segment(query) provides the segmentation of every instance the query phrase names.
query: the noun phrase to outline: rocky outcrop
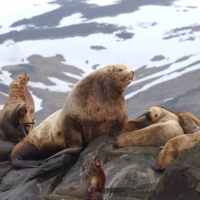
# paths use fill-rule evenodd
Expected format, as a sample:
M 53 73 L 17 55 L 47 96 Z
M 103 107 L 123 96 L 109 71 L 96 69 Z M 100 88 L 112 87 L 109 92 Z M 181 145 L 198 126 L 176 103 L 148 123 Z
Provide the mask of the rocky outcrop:
M 48 200 L 68 199 L 70 198 L 51 195 L 52 191 L 57 187 L 65 185 L 66 186 L 76 186 L 80 184 L 81 179 L 88 170 L 89 164 L 93 156 L 97 154 L 101 156 L 104 165 L 104 169 L 106 176 L 106 181 L 105 188 L 103 192 L 103 196 L 105 200 L 119 200 L 117 199 L 129 200 L 146 199 L 158 181 L 162 173 L 154 172 L 150 167 L 147 161 L 146 157 L 150 156 L 157 158 L 160 149 L 153 147 L 130 147 L 118 149 L 113 145 L 114 139 L 119 133 L 101 136 L 92 141 L 82 153 L 81 153 L 79 158 L 75 155 L 63 155 L 57 158 L 52 159 L 46 163 L 37 168 L 33 168 L 17 170 L 13 169 L 10 164 L 1 165 L 0 174 L 1 183 L 0 188 L 0 199 L 3 200 L 26 200 L 24 199 L 33 200 L 31 199 L 37 200 L 41 199 Z
M 189 149 L 185 149 L 179 156 L 167 169 L 163 174 L 160 179 L 157 185 L 149 197 L 148 200 L 199 200 L 200 198 L 200 143 L 197 143 L 193 148 Z

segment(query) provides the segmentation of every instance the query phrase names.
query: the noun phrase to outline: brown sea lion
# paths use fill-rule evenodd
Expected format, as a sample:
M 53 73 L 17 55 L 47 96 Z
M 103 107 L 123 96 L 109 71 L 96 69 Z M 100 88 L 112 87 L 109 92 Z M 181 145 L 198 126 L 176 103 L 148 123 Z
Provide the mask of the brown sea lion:
M 32 97 L 27 87 L 27 85 L 29 78 L 26 72 L 14 78 L 9 87 L 9 96 L 1 112 L 0 113 L 0 161 L 8 160 L 9 159 L 9 155 L 15 145 L 20 141 L 32 130 L 32 126 L 34 119 L 34 102 Z
M 130 71 L 127 67 L 121 64 L 113 64 L 100 68 L 79 81 L 73 88 L 66 98 L 66 103 L 63 108 L 57 111 L 48 117 L 39 125 L 30 132 L 27 137 L 22 140 L 13 150 L 10 157 L 13 167 L 18 168 L 36 167 L 40 162 L 37 160 L 47 158 L 50 156 L 56 157 L 64 153 L 75 153 L 79 154 L 88 143 L 95 138 L 101 135 L 121 131 L 123 126 L 128 120 L 126 105 L 123 93 L 134 76 L 134 72 Z
M 22 130 L 17 130 L 20 128 L 21 124 L 32 124 L 31 117 L 30 119 L 28 107 L 26 104 L 18 104 L 14 110 L 8 110 L 6 111 L 1 119 L 0 124 L 0 161 L 8 160 L 11 152 L 15 145 L 20 141 L 26 136 L 26 132 L 23 127 Z
M 177 116 L 172 113 L 165 110 L 159 107 L 150 107 L 146 113 L 145 114 L 146 119 L 151 123 L 151 125 L 142 129 L 124 133 L 122 134 L 117 137 L 115 142 L 117 146 L 118 147 L 139 146 L 162 146 L 172 138 L 177 136 L 180 135 L 184 134 L 182 129 L 180 126 L 179 121 Z
M 191 113 L 186 111 L 179 111 L 171 110 L 161 106 L 161 108 L 162 108 L 168 111 L 173 113 L 178 116 L 181 114 L 183 114 L 187 116 L 194 121 L 196 125 L 200 126 L 200 120 L 195 116 Z
M 59 187 L 52 193 L 55 194 L 59 195 L 70 196 L 75 197 L 87 200 L 89 199 L 94 200 L 99 200 L 103 199 L 101 194 L 104 188 L 105 182 L 106 180 L 102 164 L 102 162 L 99 156 L 98 155 L 94 157 L 93 158 L 91 161 L 89 170 L 83 179 L 81 184 L 77 187 Z
M 162 171 L 166 169 L 180 154 L 184 149 L 193 147 L 197 142 L 200 142 L 200 127 L 195 124 L 193 120 L 189 117 L 183 114 L 180 114 L 179 117 L 179 122 L 184 131 L 185 132 L 190 134 L 187 134 L 181 135 L 171 139 L 166 143 L 164 147 L 159 154 L 158 158 L 158 162 L 156 162 L 153 158 L 149 157 L 148 160 L 150 164 L 155 171 Z
M 16 76 L 10 84 L 9 87 L 9 96 L 0 114 L 0 118 L 7 110 L 13 110 L 19 104 L 27 104 L 29 108 L 29 113 L 30 117 L 32 120 L 32 122 L 34 122 L 35 114 L 35 106 L 34 101 L 27 86 L 28 85 L 29 77 L 27 73 L 25 72 L 20 75 Z

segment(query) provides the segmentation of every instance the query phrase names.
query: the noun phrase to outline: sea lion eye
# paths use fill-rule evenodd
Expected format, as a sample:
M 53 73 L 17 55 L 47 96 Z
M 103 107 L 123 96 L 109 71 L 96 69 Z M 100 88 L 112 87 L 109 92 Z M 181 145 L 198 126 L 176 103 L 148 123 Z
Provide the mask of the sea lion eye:
M 19 78 L 21 79 L 21 75 Z
M 117 70 L 120 72 L 124 70 L 122 69 Z
M 154 117 L 156 118 L 158 115 L 156 113 Z

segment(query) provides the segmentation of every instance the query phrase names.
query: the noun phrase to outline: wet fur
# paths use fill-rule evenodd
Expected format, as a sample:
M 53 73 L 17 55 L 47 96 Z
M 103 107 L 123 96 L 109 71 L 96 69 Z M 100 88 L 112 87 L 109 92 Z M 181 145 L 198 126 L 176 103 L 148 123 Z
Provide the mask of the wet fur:
M 102 162 L 99 156 L 95 156 L 91 161 L 89 170 L 83 179 L 81 184 L 77 187 L 59 187 L 52 193 L 55 194 L 60 195 L 71 196 L 83 199 L 85 199 L 99 200 L 103 199 L 101 194 L 104 188 L 105 182 L 106 180 L 102 164 Z M 99 165 L 95 165 L 97 164 L 96 160 L 98 160 Z
M 171 138 L 184 134 L 182 128 L 180 127 L 178 117 L 170 112 L 167 111 L 159 107 L 151 107 L 146 113 L 146 118 L 150 123 L 151 125 L 147 127 L 137 130 L 129 132 L 124 133 L 120 135 L 117 137 L 115 142 L 118 147 L 139 146 L 162 146 L 166 144 Z
M 185 114 L 181 114 L 180 116 L 179 114 L 179 119 L 181 127 L 184 129 L 187 134 L 181 135 L 174 138 L 173 138 L 166 143 L 164 147 L 159 154 L 157 164 L 154 164 L 150 162 L 150 164 L 155 171 L 164 170 L 177 158 L 184 149 L 193 147 L 197 142 L 200 142 L 200 127 L 196 125 L 192 119 L 186 115 Z
M 66 103 L 62 109 L 57 111 L 45 119 L 42 123 L 29 133 L 29 135 L 14 148 L 11 154 L 11 162 L 14 168 L 38 167 L 32 161 L 32 165 L 27 164 L 27 160 L 36 160 L 45 158 L 52 159 L 48 157 L 53 155 L 53 157 L 66 153 L 80 153 L 83 148 L 86 147 L 89 142 L 100 135 L 112 133 L 117 131 L 121 131 L 123 126 L 128 120 L 126 105 L 123 93 L 134 76 L 134 73 L 125 66 L 121 64 L 115 64 L 100 68 L 79 81 L 73 88 L 67 97 Z M 34 146 L 35 150 L 40 152 L 40 156 L 29 150 L 30 145 Z

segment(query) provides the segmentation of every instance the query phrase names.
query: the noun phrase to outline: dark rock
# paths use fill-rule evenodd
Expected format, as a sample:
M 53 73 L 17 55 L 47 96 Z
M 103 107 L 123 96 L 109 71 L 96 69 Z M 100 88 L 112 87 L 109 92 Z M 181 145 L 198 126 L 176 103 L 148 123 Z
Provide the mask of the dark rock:
M 90 162 L 93 156 L 97 154 L 101 156 L 104 165 L 104 169 L 106 176 L 106 182 L 103 194 L 104 199 L 109 200 L 131 200 L 146 199 L 149 194 L 155 186 L 161 174 L 154 172 L 150 167 L 147 161 L 146 157 L 151 156 L 156 159 L 160 150 L 159 148 L 151 147 L 142 148 L 140 147 L 132 147 L 116 149 L 114 143 L 114 138 L 121 133 L 117 133 L 113 134 L 101 136 L 92 141 L 80 155 L 79 160 L 77 155 L 70 154 L 61 156 L 50 160 L 37 168 L 32 168 L 17 170 L 9 168 L 5 168 L 5 173 L 2 172 L 0 190 L 0 200 L 26 200 L 24 199 L 33 200 L 59 200 L 61 199 L 66 200 L 68 199 L 75 200 L 76 198 L 56 196 L 51 194 L 56 187 L 63 186 L 67 187 L 80 185 L 81 178 L 87 173 Z M 72 164 L 76 162 L 76 165 Z
M 185 149 L 180 155 L 167 169 L 159 181 L 156 187 L 151 194 L 148 199 L 149 200 L 196 200 L 200 199 L 200 189 L 199 191 L 200 185 L 199 186 L 200 180 L 200 143 L 197 143 L 195 146 L 190 149 Z

